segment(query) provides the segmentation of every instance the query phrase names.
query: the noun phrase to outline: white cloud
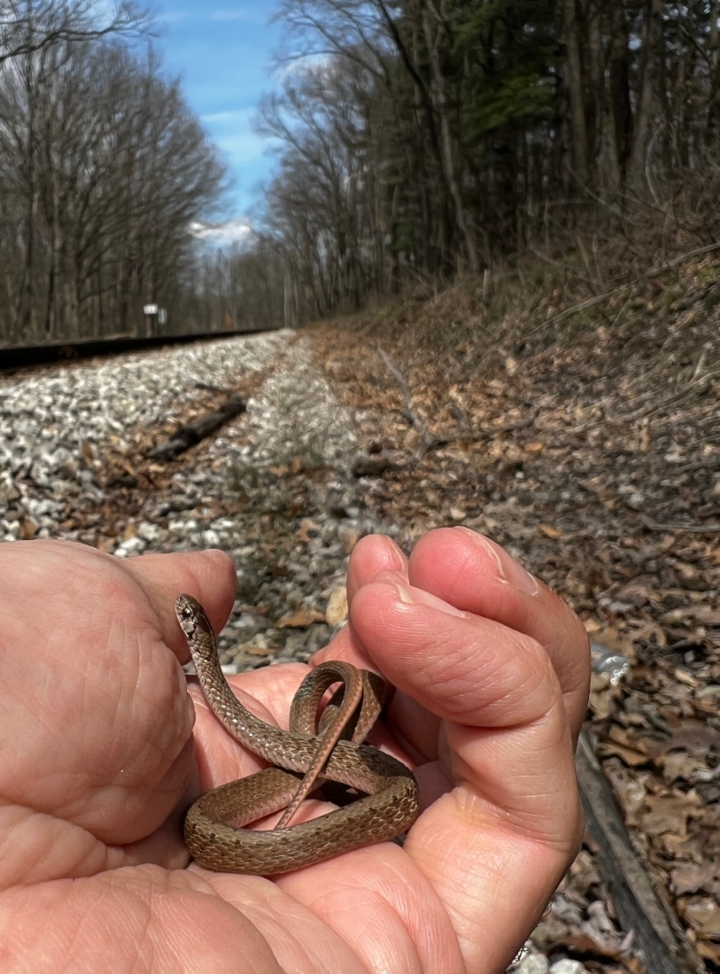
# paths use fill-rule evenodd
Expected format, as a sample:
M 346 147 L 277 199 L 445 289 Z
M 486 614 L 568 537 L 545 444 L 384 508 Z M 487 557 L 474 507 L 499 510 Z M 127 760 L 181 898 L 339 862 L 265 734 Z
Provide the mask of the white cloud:
M 234 167 L 246 166 L 263 158 L 268 144 L 264 138 L 252 132 L 244 131 L 239 131 L 235 133 L 219 134 L 215 136 L 215 142 Z
M 313 75 L 323 78 L 331 76 L 338 72 L 336 55 L 325 53 L 308 55 L 292 59 L 281 65 L 275 70 L 275 77 L 281 82 L 294 76 Z
M 202 122 L 210 125 L 232 123 L 246 126 L 250 117 L 255 110 L 253 109 L 241 109 L 239 110 L 227 110 L 203 114 L 201 117 Z
M 252 228 L 248 221 L 241 218 L 236 218 L 220 224 L 207 224 L 200 222 L 193 222 L 190 227 L 191 232 L 196 238 L 206 242 L 222 246 L 245 241 L 252 232 Z
M 210 14 L 210 19 L 214 21 L 246 20 L 256 22 L 258 21 L 258 11 L 250 8 L 219 9 L 214 11 Z
M 187 12 L 161 12 L 153 13 L 153 20 L 159 22 L 173 24 L 188 19 L 189 15 Z
M 255 106 L 241 109 L 221 111 L 203 114 L 201 119 L 208 129 L 214 142 L 222 151 L 232 166 L 238 167 L 246 165 L 262 158 L 268 142 L 254 130 L 253 121 L 256 114 Z

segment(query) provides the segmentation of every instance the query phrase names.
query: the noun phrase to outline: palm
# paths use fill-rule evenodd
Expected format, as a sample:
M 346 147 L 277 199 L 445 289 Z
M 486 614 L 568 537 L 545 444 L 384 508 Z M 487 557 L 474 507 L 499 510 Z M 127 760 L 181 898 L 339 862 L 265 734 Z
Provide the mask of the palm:
M 236 967 L 240 943 L 245 970 L 501 970 L 552 892 L 577 843 L 579 818 L 572 774 L 571 734 L 581 718 L 587 673 L 582 629 L 571 613 L 544 590 L 532 605 L 513 589 L 483 597 L 463 588 L 468 558 L 463 555 L 461 575 L 453 576 L 453 555 L 470 542 L 458 533 L 438 531 L 420 543 L 408 568 L 399 552 L 381 538 L 361 543 L 350 566 L 351 625 L 324 654 L 372 663 L 400 688 L 390 710 L 383 746 L 413 759 L 426 807 L 403 848 L 390 844 L 366 848 L 274 880 L 210 873 L 190 865 L 180 838 L 180 812 L 197 792 L 259 767 L 222 729 L 195 690 L 195 761 L 191 735 L 193 719 L 178 661 L 185 658 L 184 642 L 173 618 L 173 598 L 184 589 L 198 595 L 218 628 L 233 601 L 232 575 L 226 560 L 216 555 L 146 557 L 123 563 L 78 546 L 38 542 L 0 547 L 1 622 L 4 690 L 0 724 L 7 747 L 0 769 L 4 847 L 12 852 L 0 859 L 0 922 L 18 956 L 30 957 L 50 933 L 67 942 L 63 956 L 33 970 L 94 969 L 88 958 L 111 945 L 115 956 L 145 962 L 145 971 L 219 971 Z M 238 677 L 248 707 L 281 724 L 304 668 L 293 664 Z M 415 604 L 397 598 L 396 583 L 409 572 L 410 581 L 465 609 L 465 615 L 414 589 Z M 473 550 L 475 576 L 491 575 L 492 562 Z M 25 914 L 34 918 L 24 942 L 8 932 L 24 929 Z M 56 880 L 81 877 L 71 888 Z M 372 582 L 382 569 L 396 572 Z M 544 633 L 558 633 L 551 646 Z

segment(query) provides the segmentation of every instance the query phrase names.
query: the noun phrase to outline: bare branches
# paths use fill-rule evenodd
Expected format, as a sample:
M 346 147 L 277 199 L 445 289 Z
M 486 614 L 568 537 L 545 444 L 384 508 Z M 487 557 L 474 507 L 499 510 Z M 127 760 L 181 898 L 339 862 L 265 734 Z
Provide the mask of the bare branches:
M 378 346 L 377 350 L 386 367 L 396 381 L 405 401 L 406 409 L 405 414 L 410 424 L 419 434 L 422 440 L 425 450 L 427 450 L 433 442 L 433 438 L 429 433 L 416 411 L 413 399 L 407 382 L 402 374 L 393 363 L 383 348 Z
M 132 0 L 121 0 L 108 17 L 100 18 L 88 0 L 46 0 L 34 3 L 30 0 L 0 0 L 0 65 L 11 59 L 34 54 L 54 45 L 78 43 L 101 39 L 111 35 L 120 35 L 148 33 L 149 23 L 147 12 L 138 7 Z
M 167 82 L 161 75 L 158 55 L 151 48 L 141 60 L 121 45 L 105 41 L 56 42 L 16 61 L 17 70 L 0 72 L 0 264 L 9 271 L 4 279 L 0 276 L 0 334 L 6 342 L 94 337 L 102 333 L 135 333 L 144 325 L 142 305 L 151 302 L 165 306 L 172 315 L 180 311 L 184 317 L 183 276 L 187 276 L 192 245 L 190 224 L 205 214 L 223 190 L 223 170 L 203 131 L 183 101 L 177 82 Z M 181 331 L 180 313 L 170 326 Z
M 280 61 L 287 67 L 283 97 L 264 104 L 265 126 L 281 141 L 280 164 L 268 197 L 268 227 L 284 254 L 297 291 L 309 295 L 302 318 L 352 306 L 351 294 L 364 300 L 412 289 L 417 280 L 445 281 L 465 271 L 479 274 L 496 261 L 533 252 L 563 251 L 563 241 L 582 239 L 583 226 L 618 235 L 638 254 L 647 250 L 644 228 L 652 224 L 674 253 L 695 236 L 704 244 L 720 236 L 718 95 L 720 91 L 720 49 L 717 0 L 679 4 L 656 0 L 632 4 L 625 0 L 495 0 L 491 3 L 439 0 L 282 0 L 276 19 L 289 27 Z M 607 297 L 598 293 L 577 310 L 598 307 Z M 616 293 L 597 276 L 596 292 Z
M 532 332 L 524 337 L 528 337 L 535 332 L 555 324 L 575 314 L 598 306 L 619 295 L 635 288 L 645 280 L 653 279 L 689 260 L 715 251 L 720 250 L 720 243 L 714 243 L 685 253 L 665 263 L 658 267 L 652 268 L 641 277 L 610 291 L 574 305 L 568 308 L 546 321 Z

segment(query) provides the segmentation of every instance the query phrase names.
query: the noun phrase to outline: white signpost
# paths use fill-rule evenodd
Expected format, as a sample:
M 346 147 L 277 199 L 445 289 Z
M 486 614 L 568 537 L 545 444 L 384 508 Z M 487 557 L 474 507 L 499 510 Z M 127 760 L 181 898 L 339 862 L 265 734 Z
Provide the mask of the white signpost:
M 167 310 L 154 303 L 150 303 L 143 306 L 143 312 L 146 317 L 146 332 L 147 336 L 151 336 L 155 330 L 153 327 L 154 318 L 158 326 L 164 326 L 167 322 Z

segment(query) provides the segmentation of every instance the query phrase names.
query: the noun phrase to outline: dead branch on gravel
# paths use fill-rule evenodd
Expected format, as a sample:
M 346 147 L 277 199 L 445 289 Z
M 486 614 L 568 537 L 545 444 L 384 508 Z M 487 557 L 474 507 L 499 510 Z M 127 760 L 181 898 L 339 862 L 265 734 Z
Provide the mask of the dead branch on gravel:
M 648 530 L 666 532 L 684 532 L 696 534 L 711 533 L 720 533 L 720 523 L 697 524 L 693 525 L 678 523 L 659 523 L 641 514 L 640 519 Z
M 211 435 L 228 422 L 246 411 L 247 406 L 245 400 L 235 395 L 231 395 L 217 411 L 207 414 L 194 422 L 182 425 L 174 432 L 170 438 L 157 446 L 147 454 L 147 458 L 168 461 L 175 458 L 190 448 Z

